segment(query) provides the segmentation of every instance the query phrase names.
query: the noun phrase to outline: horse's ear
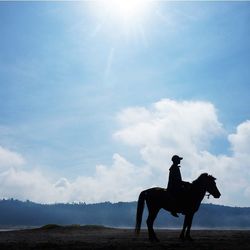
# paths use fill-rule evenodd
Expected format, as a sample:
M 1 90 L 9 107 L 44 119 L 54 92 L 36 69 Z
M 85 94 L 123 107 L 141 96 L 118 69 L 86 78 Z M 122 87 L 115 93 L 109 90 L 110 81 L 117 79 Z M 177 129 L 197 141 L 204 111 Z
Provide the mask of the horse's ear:
M 214 180 L 216 180 L 216 178 L 211 175 L 207 175 Z

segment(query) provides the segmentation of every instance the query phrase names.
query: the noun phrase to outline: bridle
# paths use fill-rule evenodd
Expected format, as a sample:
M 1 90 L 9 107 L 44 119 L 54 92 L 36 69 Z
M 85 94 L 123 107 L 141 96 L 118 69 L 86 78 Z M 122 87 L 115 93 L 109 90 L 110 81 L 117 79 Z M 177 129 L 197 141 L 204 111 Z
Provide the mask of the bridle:
M 207 199 L 209 199 L 211 194 L 209 193 L 205 194 L 206 197 L 207 195 Z
M 209 199 L 211 194 L 211 192 L 210 194 L 207 190 L 205 196 L 207 196 L 207 199 Z M 216 179 L 215 178 L 211 176 L 215 181 Z M 210 175 L 209 176 L 210 178 Z

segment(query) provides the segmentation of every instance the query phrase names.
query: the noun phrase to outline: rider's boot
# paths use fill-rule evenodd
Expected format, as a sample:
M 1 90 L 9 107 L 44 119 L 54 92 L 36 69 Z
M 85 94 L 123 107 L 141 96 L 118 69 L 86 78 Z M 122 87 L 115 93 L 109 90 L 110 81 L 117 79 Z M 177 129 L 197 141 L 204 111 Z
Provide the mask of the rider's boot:
M 180 217 L 178 215 L 175 211 L 171 211 L 171 215 L 175 217 Z

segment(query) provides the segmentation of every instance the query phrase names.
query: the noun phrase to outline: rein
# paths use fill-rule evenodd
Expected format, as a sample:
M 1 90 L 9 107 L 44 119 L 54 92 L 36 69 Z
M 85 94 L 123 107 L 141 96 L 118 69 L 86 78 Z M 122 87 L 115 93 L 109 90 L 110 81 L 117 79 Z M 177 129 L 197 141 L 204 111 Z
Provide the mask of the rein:
M 208 197 L 206 198 L 209 199 L 211 194 L 209 193 L 204 195 Z

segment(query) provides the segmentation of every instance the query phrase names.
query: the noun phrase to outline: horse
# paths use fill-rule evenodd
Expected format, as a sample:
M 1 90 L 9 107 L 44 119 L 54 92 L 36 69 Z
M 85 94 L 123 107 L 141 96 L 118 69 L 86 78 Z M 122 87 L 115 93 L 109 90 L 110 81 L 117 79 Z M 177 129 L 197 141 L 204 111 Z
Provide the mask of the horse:
M 208 191 L 208 198 L 210 194 L 215 198 L 219 198 L 221 195 L 216 185 L 215 179 L 213 176 L 206 173 L 203 173 L 195 180 L 190 184 L 188 190 L 185 191 L 184 195 L 180 196 L 184 199 L 178 201 L 167 189 L 156 187 L 145 190 L 142 191 L 139 196 L 137 206 L 136 220 L 135 233 L 139 236 L 144 206 L 145 200 L 148 208 L 148 217 L 146 221 L 147 224 L 149 240 L 153 242 L 158 242 L 159 240 L 156 235 L 153 228 L 153 224 L 156 217 L 160 209 L 162 208 L 168 211 L 173 211 L 173 209 L 179 213 L 181 213 L 185 216 L 182 230 L 180 235 L 180 239 L 185 240 L 192 240 L 190 233 L 193 217 L 198 210 L 200 206 L 201 202 Z

